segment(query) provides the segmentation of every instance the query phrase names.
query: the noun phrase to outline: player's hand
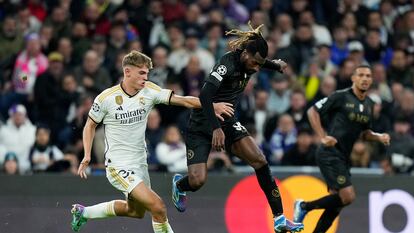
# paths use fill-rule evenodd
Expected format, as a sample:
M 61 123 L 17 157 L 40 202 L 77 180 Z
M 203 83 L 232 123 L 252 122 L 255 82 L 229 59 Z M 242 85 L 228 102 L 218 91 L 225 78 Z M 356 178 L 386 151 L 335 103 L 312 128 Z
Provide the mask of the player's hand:
M 390 145 L 390 138 L 389 134 L 385 133 L 381 134 L 379 137 L 379 141 L 385 145 L 387 146 Z
M 324 146 L 331 147 L 336 146 L 334 145 L 338 142 L 337 141 L 334 137 L 330 136 L 326 136 L 322 138 L 321 141 L 321 142 Z
M 87 177 L 86 170 L 88 167 L 90 160 L 90 158 L 88 157 L 84 157 L 80 164 L 80 166 L 79 166 L 77 174 L 82 178 L 86 179 Z
M 218 102 L 220 103 L 213 103 L 213 105 L 216 117 L 221 121 L 224 121 L 224 119 L 222 115 L 224 115 L 228 117 L 230 117 L 234 116 L 234 109 L 231 107 L 234 106 L 230 103 L 222 102 Z
M 225 135 L 222 129 L 220 128 L 218 128 L 213 131 L 212 144 L 213 149 L 217 151 L 221 151 L 224 150 L 225 139 Z
M 280 72 L 285 73 L 286 70 L 288 66 L 287 63 L 280 59 L 275 60 L 277 59 L 271 61 L 280 65 Z

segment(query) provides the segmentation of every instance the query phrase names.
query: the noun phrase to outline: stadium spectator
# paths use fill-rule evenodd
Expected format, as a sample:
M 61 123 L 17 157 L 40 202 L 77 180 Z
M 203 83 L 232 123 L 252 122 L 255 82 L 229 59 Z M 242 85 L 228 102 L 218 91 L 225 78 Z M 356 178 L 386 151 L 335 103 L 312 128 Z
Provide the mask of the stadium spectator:
M 158 170 L 159 166 L 158 156 L 156 154 L 156 148 L 159 142 L 161 142 L 165 131 L 164 127 L 161 126 L 161 119 L 159 111 L 156 109 L 154 109 L 149 113 L 147 125 L 147 130 L 145 131 L 145 135 L 148 153 L 148 161 L 149 169 L 152 170 Z
M 299 128 L 309 127 L 309 124 L 306 112 L 307 108 L 307 101 L 304 92 L 300 89 L 296 89 L 298 90 L 293 90 L 290 97 L 290 108 L 285 112 L 290 115 L 294 121 L 296 127 Z
M 19 54 L 16 60 L 14 67 L 14 72 L 12 78 L 12 89 L 9 93 L 4 96 L 4 103 L 3 108 L 8 109 L 12 104 L 16 104 L 20 103 L 27 104 L 32 101 L 31 100 L 33 92 L 33 88 L 37 77 L 47 70 L 48 66 L 48 59 L 41 51 L 39 36 L 38 34 L 29 34 L 26 38 L 26 46 L 24 50 Z
M 205 74 L 208 74 L 214 64 L 214 58 L 210 52 L 204 49 L 199 46 L 199 40 L 202 33 L 195 28 L 189 28 L 184 32 L 185 38 L 185 46 L 180 49 L 172 51 L 168 58 L 168 64 L 173 67 L 176 73 L 180 73 L 183 68 L 187 65 L 189 60 L 192 55 L 199 57 L 200 65 Z
M 391 89 L 388 82 L 388 76 L 387 78 L 386 68 L 383 64 L 379 63 L 377 63 L 372 65 L 373 78 L 374 80 L 374 85 L 377 86 L 378 91 L 378 95 L 379 93 L 381 99 L 386 101 L 388 102 L 392 102 L 392 96 Z
M 201 69 L 201 63 L 200 58 L 194 55 L 189 58 L 189 59 L 188 63 L 178 76 L 181 80 L 181 86 L 184 92 L 184 95 L 199 96 L 200 91 L 205 77 L 206 76 L 205 72 Z
M 388 157 L 390 158 L 391 164 L 394 170 L 398 173 L 406 173 L 411 172 L 414 168 L 414 137 L 410 134 L 411 124 L 410 120 L 406 117 L 402 115 L 397 115 L 393 126 L 393 130 L 390 134 L 392 142 L 387 151 Z
M 2 30 L 0 36 L 0 61 L 4 62 L 8 59 L 10 59 L 18 53 L 22 48 L 24 43 L 23 44 L 23 39 L 22 34 L 18 31 L 17 26 L 16 18 L 12 15 L 8 15 L 3 19 L 2 26 Z
M 88 92 L 95 95 L 109 87 L 111 84 L 111 79 L 108 72 L 106 68 L 99 65 L 98 53 L 93 50 L 88 50 L 84 57 L 83 64 L 74 70 L 74 74 L 76 78 L 78 83 Z
M 290 150 L 297 141 L 297 130 L 293 118 L 288 114 L 282 114 L 278 120 L 277 127 L 273 133 L 269 142 L 268 143 L 271 153 L 268 158 L 269 163 L 275 165 L 280 164 L 286 152 Z
M 19 171 L 22 175 L 30 171 L 30 164 L 28 156 L 29 154 L 30 148 L 33 144 L 35 140 L 35 133 L 36 129 L 31 122 L 27 117 L 27 113 L 26 108 L 22 105 L 13 105 L 9 110 L 9 118 L 6 124 L 0 128 L 0 142 L 6 149 L 6 151 L 15 153 L 18 159 L 19 163 Z
M 60 114 L 60 105 L 62 104 L 60 96 L 62 91 L 61 89 L 61 85 L 64 68 L 63 61 L 63 55 L 57 52 L 53 52 L 48 55 L 49 66 L 47 70 L 37 78 L 34 87 L 34 98 L 35 118 L 37 123 L 48 125 L 51 131 L 51 141 L 56 142 L 58 132 L 64 125 L 65 115 Z
M 64 156 L 62 152 L 58 147 L 54 145 L 50 142 L 50 138 L 51 132 L 49 128 L 44 126 L 38 126 L 36 130 L 36 139 L 34 145 L 30 148 L 29 157 L 32 172 L 36 173 L 39 172 L 43 172 L 56 161 L 63 159 Z
M 390 66 L 387 71 L 387 75 L 389 83 L 399 82 L 400 83 L 406 87 L 413 88 L 414 88 L 414 70 L 410 65 L 407 59 L 406 53 L 404 51 L 400 50 L 396 50 L 393 54 Z
M 333 43 L 331 47 L 331 59 L 334 64 L 338 66 L 348 57 L 348 35 L 345 28 L 341 26 L 336 26 L 333 30 Z
M 18 159 L 16 154 L 12 152 L 10 152 L 6 154 L 4 160 L 2 164 L 2 172 L 7 175 L 18 175 L 19 173 L 19 164 Z
M 68 37 L 62 37 L 58 40 L 57 44 L 57 48 L 56 51 L 63 55 L 63 63 L 66 71 L 67 70 L 71 70 L 77 65 L 78 65 L 77 61 L 74 60 L 72 54 L 73 56 L 73 47 L 72 40 Z
M 158 46 L 153 49 L 152 55 L 152 59 L 154 68 L 150 71 L 149 76 L 149 80 L 160 86 L 166 86 L 166 85 L 169 80 L 173 80 L 176 79 L 175 76 L 173 68 L 170 67 L 167 63 L 168 55 L 168 51 L 165 47 L 161 46 Z
M 290 105 L 290 97 L 291 89 L 290 91 L 288 84 L 289 86 L 288 80 L 283 76 L 279 74 L 276 74 L 272 79 L 271 88 L 272 86 L 272 88 L 269 95 L 268 105 L 268 109 L 270 112 L 280 114 L 286 112 Z
M 176 126 L 173 125 L 166 128 L 165 133 L 163 136 L 163 140 L 158 144 L 156 148 L 156 152 L 157 158 L 160 163 L 161 164 L 166 166 L 169 172 L 185 172 L 187 169 L 187 165 L 186 148 L 179 130 Z
M 316 165 L 315 156 L 316 150 L 316 146 L 313 142 L 313 131 L 309 128 L 302 128 L 298 130 L 297 137 L 297 142 L 286 152 L 281 161 L 281 165 L 298 166 L 312 166 Z

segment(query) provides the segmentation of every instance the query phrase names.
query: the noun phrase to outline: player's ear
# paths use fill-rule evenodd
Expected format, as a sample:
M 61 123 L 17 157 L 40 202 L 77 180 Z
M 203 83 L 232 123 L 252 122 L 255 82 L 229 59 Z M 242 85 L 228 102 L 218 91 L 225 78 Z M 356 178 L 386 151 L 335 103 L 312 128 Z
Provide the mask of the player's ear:
M 351 77 L 351 81 L 354 82 L 355 82 L 356 77 L 355 73 L 352 73 Z
M 130 73 L 130 68 L 127 66 L 126 66 L 123 68 L 125 76 L 128 77 L 129 77 Z

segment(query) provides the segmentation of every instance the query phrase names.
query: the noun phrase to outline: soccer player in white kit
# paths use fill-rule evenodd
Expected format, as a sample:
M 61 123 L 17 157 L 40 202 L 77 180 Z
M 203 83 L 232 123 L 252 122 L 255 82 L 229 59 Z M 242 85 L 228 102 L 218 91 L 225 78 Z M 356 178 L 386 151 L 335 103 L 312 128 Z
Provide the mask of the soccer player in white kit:
M 85 171 L 91 159 L 91 148 L 97 125 L 102 122 L 104 126 L 105 136 L 105 161 L 107 178 L 112 185 L 125 194 L 127 200 L 115 200 L 86 207 L 79 204 L 74 204 L 71 212 L 73 216 L 72 223 L 72 229 L 77 232 L 86 223 L 88 219 L 103 218 L 114 216 L 126 216 L 136 218 L 143 218 L 146 211 L 151 213 L 154 233 L 172 233 L 173 231 L 168 221 L 165 204 L 159 196 L 151 189 L 148 171 L 146 146 L 145 141 L 145 133 L 148 115 L 155 104 L 168 104 L 182 106 L 190 108 L 201 108 L 200 100 L 196 97 L 175 95 L 171 90 L 162 88 L 148 81 L 148 73 L 152 66 L 151 58 L 137 51 L 133 51 L 125 56 L 122 63 L 124 75 L 123 81 L 119 84 L 104 91 L 96 97 L 83 130 L 84 157 L 79 166 L 78 174 L 82 178 L 88 178 Z M 217 117 L 223 120 L 221 114 L 232 116 L 234 112 L 229 103 L 216 103 L 215 110 Z

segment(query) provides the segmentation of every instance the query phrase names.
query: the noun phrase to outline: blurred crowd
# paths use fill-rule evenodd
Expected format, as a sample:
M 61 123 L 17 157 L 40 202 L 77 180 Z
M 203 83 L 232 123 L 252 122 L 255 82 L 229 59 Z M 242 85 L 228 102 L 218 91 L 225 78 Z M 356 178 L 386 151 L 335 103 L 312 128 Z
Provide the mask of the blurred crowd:
M 83 155 L 82 130 L 95 96 L 105 89 L 120 82 L 122 78 L 121 58 L 131 50 L 141 51 L 152 57 L 154 66 L 149 75 L 150 80 L 162 87 L 173 89 L 177 94 L 198 96 L 204 79 L 218 58 L 228 51 L 226 31 L 235 28 L 248 30 L 247 21 L 254 27 L 264 24 L 263 36 L 268 40 L 269 51 L 268 58 L 283 59 L 290 65 L 284 74 L 263 70 L 251 77 L 235 113 L 242 124 L 246 126 L 263 151 L 271 165 L 313 166 L 317 141 L 307 121 L 306 110 L 318 100 L 330 95 L 333 91 L 351 86 L 350 77 L 355 67 L 361 64 L 371 64 L 373 73 L 374 83 L 369 95 L 375 103 L 373 131 L 390 133 L 392 144 L 387 148 L 378 144 L 360 141 L 355 144 L 351 157 L 352 165 L 357 167 L 382 168 L 386 174 L 414 172 L 414 1 L 408 0 L 190 0 L 2 0 L 0 4 L 0 162 L 3 172 L 10 174 L 29 174 L 41 172 L 67 172 L 74 173 Z M 148 159 L 150 170 L 180 172 L 186 170 L 185 131 L 190 111 L 182 108 L 159 105 L 149 116 L 147 133 Z M 235 166 L 243 166 L 244 162 L 223 152 L 212 152 L 208 164 L 211 170 L 231 172 Z M 92 170 L 98 173 L 103 171 L 104 133 L 102 127 L 97 130 L 93 151 Z

